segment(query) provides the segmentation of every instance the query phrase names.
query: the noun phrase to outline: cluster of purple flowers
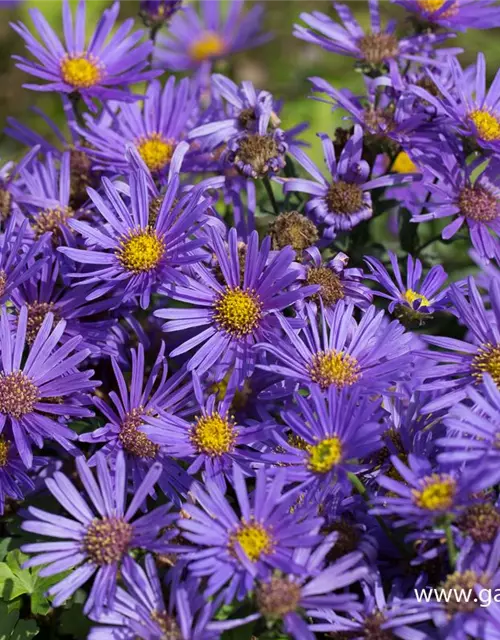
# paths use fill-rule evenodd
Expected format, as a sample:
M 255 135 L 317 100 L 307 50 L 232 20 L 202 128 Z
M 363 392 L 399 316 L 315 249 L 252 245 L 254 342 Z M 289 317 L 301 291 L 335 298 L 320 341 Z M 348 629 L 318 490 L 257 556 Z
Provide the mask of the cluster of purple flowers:
M 410 13 L 404 24 L 382 23 L 377 0 L 368 0 L 370 26 L 364 30 L 346 5 L 334 4 L 338 19 L 318 12 L 302 13 L 293 33 L 310 46 L 353 58 L 366 88 L 361 96 L 311 77 L 312 97 L 343 111 L 345 127 L 318 133 L 326 167 L 317 168 L 300 136 L 306 125 L 282 129 L 279 101 L 269 92 L 218 73 L 218 60 L 269 40 L 261 27 L 262 7 L 245 8 L 242 0 L 202 0 L 198 8 L 178 0 L 141 1 L 142 31 L 129 19 L 118 23 L 119 2 L 105 9 L 90 35 L 84 0 L 73 10 L 62 0 L 62 41 L 38 9 L 30 10 L 33 26 L 11 25 L 26 44 L 27 57 L 15 56 L 17 66 L 36 80 L 25 88 L 60 94 L 67 127 L 64 131 L 39 111 L 54 134 L 50 141 L 11 117 L 6 132 L 31 150 L 0 170 L 0 534 L 13 538 L 41 578 L 50 578 L 49 600 L 54 616 L 71 601 L 82 603 L 94 640 L 345 639 L 462 640 L 500 638 L 500 606 L 483 607 L 475 594 L 500 586 L 500 70 L 487 87 L 485 57 L 480 53 L 473 68 L 463 69 L 450 42 L 459 30 L 500 27 L 500 6 L 492 0 L 394 0 Z M 459 239 L 466 242 L 471 259 L 468 277 L 448 274 L 435 247 Z M 387 243 L 373 241 L 373 219 L 385 216 Z M 418 598 L 432 588 L 446 597 Z

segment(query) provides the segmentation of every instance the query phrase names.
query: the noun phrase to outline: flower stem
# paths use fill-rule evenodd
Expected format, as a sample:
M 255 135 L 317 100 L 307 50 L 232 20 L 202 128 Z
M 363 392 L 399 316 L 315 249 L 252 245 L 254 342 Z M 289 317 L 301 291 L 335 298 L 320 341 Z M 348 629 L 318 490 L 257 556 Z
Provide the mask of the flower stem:
M 270 201 L 273 209 L 276 215 L 279 215 L 280 212 L 278 204 L 275 198 L 269 178 L 267 176 L 263 178 L 263 183 Z
M 457 550 L 455 544 L 451 527 L 451 523 L 447 522 L 445 529 L 448 553 L 449 563 L 452 571 L 454 571 L 456 563 Z

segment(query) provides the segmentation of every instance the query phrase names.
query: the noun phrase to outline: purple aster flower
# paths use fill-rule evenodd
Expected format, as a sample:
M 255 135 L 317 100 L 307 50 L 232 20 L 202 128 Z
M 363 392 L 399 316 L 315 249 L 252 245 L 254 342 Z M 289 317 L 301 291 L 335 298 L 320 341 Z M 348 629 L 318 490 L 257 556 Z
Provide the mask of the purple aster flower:
M 265 469 L 257 470 L 255 482 L 255 490 L 249 493 L 241 470 L 234 466 L 232 486 L 237 496 L 237 506 L 227 498 L 216 484 L 206 480 L 204 487 L 196 483 L 190 492 L 196 504 L 184 504 L 184 510 L 188 517 L 179 519 L 178 524 L 184 539 L 193 545 L 180 548 L 187 554 L 189 572 L 195 577 L 207 579 L 205 597 L 215 594 L 224 589 L 224 599 L 227 604 L 235 598 L 242 599 L 253 586 L 256 579 L 269 579 L 274 570 L 300 575 L 306 573 L 306 567 L 293 561 L 293 551 L 298 546 L 307 549 L 323 540 L 317 533 L 324 519 L 312 516 L 310 508 L 301 506 L 291 509 L 297 499 L 297 490 L 284 492 L 287 476 L 286 469 L 281 469 L 271 477 Z
M 482 385 L 479 389 L 471 386 L 467 390 L 467 398 L 469 402 L 463 401 L 453 406 L 444 421 L 448 429 L 447 436 L 438 439 L 437 443 L 443 450 L 439 455 L 439 460 L 444 463 L 462 463 L 481 464 L 485 473 L 488 465 L 492 486 L 500 481 L 498 443 L 500 439 L 500 391 L 489 374 L 484 374 Z
M 86 296 L 88 300 L 119 292 L 125 302 L 139 298 L 141 306 L 147 309 L 152 294 L 160 284 L 185 283 L 185 278 L 177 268 L 200 260 L 204 255 L 197 250 L 203 243 L 203 239 L 196 239 L 192 237 L 200 225 L 209 203 L 200 197 L 204 185 L 179 197 L 179 179 L 177 171 L 171 170 L 167 188 L 160 204 L 148 192 L 146 175 L 142 172 L 136 172 L 130 175 L 130 208 L 126 203 L 113 183 L 105 177 L 101 183 L 108 201 L 104 201 L 100 194 L 92 189 L 87 190 L 91 199 L 107 225 L 98 228 L 86 222 L 71 220 L 71 227 L 86 239 L 87 249 L 60 248 L 61 252 L 76 262 L 93 267 L 84 272 L 72 274 L 83 285 L 94 285 L 93 292 Z M 185 153 L 186 145 L 180 145 L 175 152 L 181 156 Z M 177 165 L 176 159 L 171 169 Z
M 19 456 L 17 452 L 15 444 L 4 435 L 0 433 L 0 516 L 4 515 L 4 507 L 7 498 L 18 501 L 22 501 L 27 493 L 33 490 L 35 486 L 31 478 L 27 475 L 25 466 Z
M 52 313 L 47 314 L 25 358 L 23 354 L 25 349 L 28 324 L 28 311 L 25 306 L 21 309 L 16 327 L 11 324 L 5 306 L 1 311 L 0 329 L 1 359 L 0 384 L 0 431 L 13 438 L 23 463 L 29 468 L 33 459 L 31 442 L 41 448 L 45 439 L 53 440 L 66 449 L 73 450 L 70 441 L 76 439 L 76 434 L 64 424 L 64 419 L 71 417 L 88 417 L 93 414 L 82 406 L 85 399 L 82 394 L 95 388 L 97 382 L 90 380 L 93 370 L 80 371 L 76 368 L 90 353 L 86 350 L 77 350 L 82 336 L 76 336 L 68 340 L 64 345 L 57 347 L 67 323 L 60 321 L 53 329 L 54 317 Z
M 112 607 L 115 598 L 118 570 L 130 568 L 133 563 L 129 553 L 134 549 L 154 550 L 161 529 L 172 524 L 173 513 L 169 515 L 170 505 L 163 505 L 136 519 L 134 517 L 145 501 L 152 488 L 162 473 L 162 465 L 154 463 L 127 507 L 127 471 L 123 454 L 118 454 L 112 475 L 103 455 L 97 458 L 97 482 L 83 457 L 76 458 L 76 463 L 79 477 L 91 504 L 81 494 L 67 476 L 60 472 L 54 473 L 53 477 L 46 480 L 47 488 L 71 517 L 56 515 L 34 507 L 29 507 L 28 512 L 33 518 L 25 520 L 22 525 L 25 531 L 58 539 L 53 542 L 40 542 L 24 545 L 23 550 L 29 554 L 37 554 L 25 563 L 26 567 L 45 565 L 40 571 L 40 576 L 51 576 L 71 569 L 70 574 L 49 589 L 54 606 L 59 606 L 95 574 L 95 579 L 84 608 L 85 613 L 92 611 L 98 616 L 105 608 Z
M 392 251 L 388 252 L 393 272 L 393 278 L 382 263 L 374 257 L 364 258 L 371 270 L 371 275 L 366 276 L 383 287 L 384 291 L 375 291 L 377 295 L 390 300 L 389 311 L 404 319 L 421 321 L 428 315 L 446 308 L 448 304 L 447 295 L 447 289 L 441 290 L 447 279 L 447 274 L 441 265 L 436 265 L 431 268 L 422 282 L 422 262 L 408 254 L 406 269 L 406 284 L 404 284 L 396 255 Z
M 244 425 L 238 424 L 231 412 L 231 405 L 235 394 L 228 389 L 222 401 L 217 401 L 217 397 L 214 393 L 205 399 L 198 376 L 194 373 L 193 380 L 197 407 L 193 409 L 196 413 L 193 419 L 188 420 L 174 414 L 170 411 L 162 413 L 158 418 L 149 417 L 142 430 L 156 445 L 160 445 L 167 454 L 188 464 L 187 471 L 191 476 L 203 470 L 203 477 L 217 483 L 223 491 L 226 485 L 224 477 L 231 476 L 233 465 L 237 464 L 249 474 L 251 461 L 256 461 L 258 454 L 251 445 L 263 440 L 266 429 L 276 425 L 257 422 Z
M 497 106 L 500 98 L 500 71 L 498 71 L 488 91 L 486 91 L 486 64 L 484 54 L 479 53 L 476 66 L 475 81 L 471 81 L 456 59 L 452 58 L 449 62 L 454 83 L 454 92 L 448 89 L 440 77 L 427 70 L 428 76 L 433 82 L 438 91 L 437 96 L 432 94 L 424 88 L 414 85 L 410 88 L 413 93 L 432 105 L 438 114 L 446 117 L 446 125 L 453 128 L 463 135 L 471 137 L 482 148 L 496 153 L 500 152 L 500 113 Z
M 258 46 L 269 39 L 269 35 L 260 33 L 263 8 L 255 4 L 245 15 L 243 12 L 244 0 L 233 0 L 226 8 L 221 0 L 207 0 L 200 5 L 200 16 L 192 6 L 186 6 L 184 11 L 176 14 L 170 23 L 168 35 L 160 34 L 158 38 L 158 45 L 155 51 L 156 60 L 161 67 L 177 71 L 196 69 L 202 65 L 210 68 L 212 61 L 226 57 L 238 51 Z
M 329 319 L 324 314 L 320 321 L 310 306 L 306 306 L 307 325 L 298 334 L 284 317 L 279 320 L 287 339 L 278 344 L 274 342 L 261 343 L 259 347 L 276 358 L 277 364 L 259 365 L 262 369 L 275 372 L 286 378 L 290 378 L 307 385 L 317 384 L 324 390 L 333 387 L 340 389 L 358 384 L 373 393 L 385 391 L 408 372 L 413 359 L 412 352 L 413 337 L 405 332 L 403 326 L 397 321 L 387 322 L 382 311 L 377 312 L 375 306 L 370 306 L 359 323 L 353 318 L 354 307 L 339 300 Z
M 421 354 L 438 364 L 425 371 L 425 382 L 420 389 L 427 390 L 441 389 L 442 393 L 424 407 L 424 411 L 433 411 L 452 406 L 463 399 L 467 393 L 467 387 L 483 380 L 485 374 L 489 374 L 496 385 L 500 387 L 500 283 L 493 280 L 489 290 L 494 320 L 488 315 L 474 280 L 470 277 L 468 281 L 469 293 L 469 300 L 455 284 L 450 287 L 450 299 L 456 310 L 459 319 L 467 328 L 469 332 L 467 340 L 437 336 L 424 336 L 424 340 L 429 344 L 439 348 L 439 350 L 429 350 Z
M 38 42 L 22 22 L 11 24 L 12 28 L 24 39 L 27 49 L 38 61 L 34 62 L 19 56 L 14 56 L 20 69 L 36 77 L 47 81 L 47 84 L 26 84 L 25 87 L 37 91 L 53 91 L 70 94 L 77 92 L 86 100 L 93 97 L 109 100 L 131 101 L 135 99 L 128 88 L 121 88 L 137 82 L 142 82 L 158 75 L 157 71 L 146 71 L 149 56 L 154 47 L 150 41 L 140 43 L 144 31 L 130 32 L 134 23 L 133 19 L 125 20 L 106 43 L 114 27 L 120 8 L 119 2 L 115 2 L 112 6 L 104 11 L 87 46 L 85 45 L 86 13 L 85 0 L 78 2 L 74 27 L 71 11 L 68 0 L 63 1 L 63 15 L 64 45 L 59 39 L 42 14 L 38 9 L 31 9 L 29 13 L 43 43 Z
M 27 220 L 23 221 L 18 228 L 16 218 L 11 217 L 8 222 L 4 234 L 0 234 L 0 305 L 9 301 L 19 286 L 32 277 L 40 270 L 44 260 L 39 258 L 39 254 L 48 237 L 43 237 L 28 247 L 25 247 Z
M 8 162 L 0 168 L 0 231 L 4 224 L 12 215 L 19 214 L 19 208 L 17 204 L 17 197 L 21 192 L 18 178 L 20 173 L 24 171 L 25 167 L 29 165 L 39 152 L 40 148 L 36 143 L 32 143 L 32 148 L 18 163 Z
M 212 620 L 217 611 L 217 601 L 206 602 L 198 591 L 198 580 L 189 580 L 177 586 L 168 607 L 165 603 L 162 586 L 153 557 L 149 554 L 144 561 L 144 569 L 135 563 L 130 563 L 122 572 L 127 590 L 118 587 L 113 611 L 102 613 L 99 617 L 91 614 L 90 618 L 104 626 L 94 627 L 89 634 L 89 640 L 134 640 L 138 638 L 145 640 L 157 640 L 164 637 L 170 640 L 218 640 L 223 631 L 241 626 L 257 618 L 258 614 L 252 614 L 242 619 L 234 619 L 222 621 Z
M 334 258 L 324 262 L 319 251 L 316 247 L 310 247 L 304 251 L 297 276 L 297 286 L 308 285 L 319 285 L 319 290 L 307 299 L 298 301 L 296 307 L 301 310 L 306 302 L 317 310 L 320 299 L 327 316 L 339 300 L 343 300 L 346 304 L 352 304 L 361 309 L 366 309 L 372 301 L 373 293 L 361 282 L 365 276 L 362 269 L 356 268 L 347 268 L 349 260 L 348 256 L 341 252 L 337 253 Z
M 371 190 L 404 182 L 409 177 L 403 174 L 390 174 L 369 180 L 370 168 L 367 162 L 362 160 L 363 144 L 363 134 L 361 126 L 355 125 L 353 133 L 343 149 L 337 162 L 333 141 L 325 134 L 318 134 L 322 142 L 324 158 L 329 174 L 327 179 L 301 149 L 295 148 L 293 154 L 296 159 L 310 174 L 315 180 L 309 180 L 298 178 L 283 179 L 285 193 L 292 191 L 307 193 L 313 196 L 306 204 L 306 211 L 314 216 L 319 223 L 326 225 L 325 237 L 334 238 L 339 232 L 350 230 L 359 223 L 372 217 L 373 213 Z
M 385 475 L 377 476 L 377 483 L 391 494 L 377 495 L 372 513 L 384 516 L 394 516 L 396 520 L 395 526 L 410 526 L 423 529 L 432 524 L 441 525 L 446 517 L 459 514 L 463 508 L 472 502 L 472 495 L 490 484 L 485 479 L 482 469 L 466 471 L 462 469 L 451 469 L 447 466 L 433 466 L 428 458 L 411 454 L 408 457 L 408 467 L 396 456 L 391 456 L 391 461 L 397 471 L 400 481 Z
M 168 379 L 168 367 L 165 357 L 165 344 L 161 344 L 158 354 L 148 375 L 145 378 L 145 352 L 143 344 L 139 343 L 137 350 L 131 349 L 131 361 L 130 382 L 127 383 L 118 360 L 114 356 L 111 360 L 118 393 L 112 390 L 109 394 L 110 404 L 96 395 L 93 399 L 94 404 L 107 420 L 105 425 L 80 436 L 81 441 L 96 444 L 104 443 L 100 451 L 89 459 L 89 466 L 95 464 L 98 455 L 104 455 L 108 459 L 115 460 L 120 451 L 124 452 L 128 471 L 132 479 L 132 487 L 138 487 L 142 482 L 153 462 L 160 462 L 165 472 L 159 478 L 158 483 L 164 493 L 172 499 L 178 500 L 178 494 L 186 492 L 189 485 L 188 479 L 182 470 L 169 456 L 165 448 L 160 446 L 148 438 L 144 431 L 146 420 L 162 414 L 167 411 L 176 411 L 185 406 L 187 397 L 192 388 L 190 384 L 184 384 L 187 372 L 180 370 Z
M 466 221 L 473 246 L 482 257 L 493 258 L 498 252 L 500 229 L 500 185 L 494 165 L 480 167 L 485 158 L 477 158 L 468 165 L 465 157 L 458 157 L 444 148 L 444 153 L 437 156 L 430 156 L 420 151 L 419 157 L 425 160 L 425 187 L 431 197 L 424 206 L 428 211 L 412 215 L 412 222 L 422 222 L 454 216 L 453 220 L 441 230 L 442 239 L 451 239 Z
M 344 26 L 340 26 L 328 16 L 320 12 L 303 13 L 299 16 L 310 28 L 295 24 L 294 35 L 303 40 L 319 45 L 326 50 L 346 56 L 353 57 L 360 61 L 362 70 L 368 73 L 378 71 L 379 74 L 384 72 L 387 63 L 401 60 L 427 62 L 432 58 L 432 46 L 454 36 L 450 33 L 427 33 L 399 39 L 395 33 L 396 21 L 392 21 L 382 30 L 378 0 L 369 0 L 371 27 L 370 32 L 365 32 L 347 5 L 334 3 L 333 5 Z
M 217 382 L 233 369 L 237 379 L 241 382 L 251 374 L 256 360 L 255 344 L 272 335 L 277 326 L 276 313 L 316 290 L 304 288 L 294 291 L 286 291 L 287 287 L 295 280 L 295 271 L 292 267 L 294 252 L 290 246 L 270 256 L 270 238 L 266 236 L 260 248 L 256 230 L 252 233 L 246 246 L 244 264 L 238 249 L 237 231 L 233 228 L 229 232 L 227 247 L 217 233 L 209 230 L 210 243 L 216 257 L 220 272 L 219 280 L 205 265 L 197 264 L 191 268 L 197 279 L 191 278 L 186 286 L 178 285 L 165 292 L 170 298 L 191 304 L 190 308 L 164 308 L 154 312 L 158 317 L 167 319 L 164 330 L 170 332 L 195 328 L 196 334 L 171 352 L 169 357 L 175 357 L 197 347 L 197 353 L 188 361 L 188 369 L 197 372 L 200 376 L 212 368 Z
M 224 158 L 225 162 L 235 167 L 240 174 L 254 179 L 266 177 L 279 173 L 284 168 L 286 163 L 285 156 L 288 150 L 285 132 L 278 128 L 267 132 L 264 128 L 264 119 L 259 119 L 259 129 L 257 133 L 245 132 L 228 140 Z
M 180 141 L 184 139 L 191 119 L 194 117 L 197 97 L 193 83 L 187 78 L 182 79 L 176 86 L 175 77 L 170 76 L 163 89 L 159 81 L 153 81 L 148 85 L 143 103 L 121 105 L 119 113 L 114 116 L 112 123 L 95 121 L 90 116 L 86 116 L 86 128 L 76 128 L 89 145 L 87 152 L 96 164 L 96 168 L 119 172 L 130 171 L 130 163 L 126 153 L 129 147 L 135 148 L 150 171 L 157 176 L 162 176 L 167 173 L 175 151 Z
M 182 0 L 141 0 L 140 5 L 139 14 L 145 25 L 153 29 L 157 29 L 169 21 L 175 13 L 181 9 L 182 5 Z
M 380 437 L 383 427 L 380 423 L 380 400 L 372 401 L 362 397 L 360 390 L 356 389 L 351 393 L 344 389 L 340 393 L 333 385 L 324 391 L 314 384 L 307 399 L 299 394 L 295 394 L 296 408 L 283 411 L 281 415 L 288 432 L 283 434 L 276 430 L 273 435 L 279 447 L 278 451 L 262 456 L 267 462 L 286 465 L 290 479 L 317 489 L 326 488 L 346 480 L 346 473 L 359 469 L 354 460 L 366 458 L 381 446 Z
M 392 0 L 402 5 L 406 10 L 417 14 L 419 18 L 436 25 L 456 31 L 464 31 L 468 29 L 490 29 L 500 26 L 500 8 L 495 0 Z

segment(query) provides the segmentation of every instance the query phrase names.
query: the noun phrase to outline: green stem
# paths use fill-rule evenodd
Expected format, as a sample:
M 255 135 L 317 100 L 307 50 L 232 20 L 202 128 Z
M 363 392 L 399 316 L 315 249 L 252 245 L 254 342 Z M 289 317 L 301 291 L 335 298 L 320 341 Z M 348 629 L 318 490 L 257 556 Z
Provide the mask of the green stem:
M 278 204 L 275 198 L 269 178 L 267 176 L 263 178 L 263 183 L 270 201 L 273 209 L 276 215 L 279 215 L 280 212 Z
M 451 528 L 451 524 L 452 523 L 448 522 L 445 527 L 445 531 L 447 544 L 449 563 L 452 570 L 454 572 L 456 561 L 457 551 L 453 537 L 453 533 Z

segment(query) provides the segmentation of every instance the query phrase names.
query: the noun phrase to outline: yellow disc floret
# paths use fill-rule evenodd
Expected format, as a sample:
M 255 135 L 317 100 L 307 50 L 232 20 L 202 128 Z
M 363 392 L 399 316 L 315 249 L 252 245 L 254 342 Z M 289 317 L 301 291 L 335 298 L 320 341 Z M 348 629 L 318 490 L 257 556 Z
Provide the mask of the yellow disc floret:
M 10 442 L 0 435 L 0 469 L 6 466 L 8 459 L 9 452 L 10 448 Z
M 200 453 L 205 453 L 211 456 L 219 456 L 232 450 L 234 446 L 236 437 L 236 433 L 234 425 L 228 418 L 228 416 L 221 416 L 219 413 L 215 412 L 211 414 L 203 416 L 197 420 L 191 431 L 191 441 Z
M 479 348 L 477 353 L 474 358 L 472 364 L 472 368 L 474 377 L 481 381 L 484 373 L 488 373 L 493 379 L 499 389 L 500 387 L 500 345 L 487 344 Z
M 327 473 L 342 460 L 342 445 L 340 439 L 336 436 L 320 441 L 319 443 L 308 447 L 309 453 L 308 468 L 317 473 Z
M 152 270 L 158 266 L 165 253 L 165 244 L 163 238 L 158 235 L 155 230 L 150 227 L 139 228 L 129 232 L 129 234 L 121 239 L 120 246 L 116 251 L 116 255 L 123 268 L 135 274 L 147 272 Z
M 267 554 L 272 551 L 273 543 L 272 537 L 263 525 L 252 521 L 249 523 L 243 522 L 236 532 L 231 537 L 230 543 L 233 548 L 235 543 L 238 542 L 250 561 L 255 562 L 260 558 L 262 554 Z
M 80 55 L 67 55 L 61 60 L 60 67 L 62 77 L 65 82 L 76 89 L 90 88 L 99 83 L 103 75 L 104 68 L 97 58 L 89 54 L 82 54 Z
M 500 140 L 500 119 L 498 115 L 495 115 L 486 110 L 477 109 L 469 113 L 469 118 L 474 124 L 477 131 L 478 137 L 487 142 L 496 141 Z
M 308 369 L 312 381 L 317 383 L 324 389 L 334 385 L 339 388 L 350 386 L 356 382 L 361 376 L 360 366 L 356 358 L 346 353 L 333 349 L 325 352 L 319 352 L 314 355 Z
M 433 13 L 439 11 L 443 6 L 447 0 L 417 0 L 418 4 L 422 10 L 428 13 Z M 455 0 L 448 9 L 440 14 L 439 17 L 448 17 L 455 14 L 457 10 L 457 1 Z
M 429 511 L 445 511 L 451 508 L 453 504 L 456 491 L 456 481 L 450 476 L 446 474 L 436 474 L 436 473 L 424 478 L 421 482 L 422 488 L 419 490 L 414 489 L 412 493 L 415 504 L 420 507 Z
M 258 326 L 262 316 L 262 304 L 258 296 L 254 290 L 226 287 L 225 291 L 218 297 L 214 304 L 214 318 L 222 329 L 233 335 L 240 337 L 252 333 Z
M 407 153 L 402 150 L 396 157 L 392 166 L 392 171 L 398 173 L 416 173 L 419 171 L 417 167 L 413 161 Z
M 175 146 L 174 141 L 164 139 L 159 133 L 154 133 L 147 137 L 141 138 L 136 142 L 136 147 L 141 157 L 151 172 L 157 172 L 163 170 L 169 163 L 172 157 Z
M 225 44 L 223 39 L 216 33 L 212 31 L 207 31 L 202 33 L 198 39 L 192 42 L 189 48 L 189 54 L 191 58 L 197 62 L 201 62 L 205 60 L 220 56 L 225 52 Z
M 415 301 L 420 301 L 421 305 L 426 307 L 430 306 L 431 302 L 423 295 L 416 292 L 409 288 L 404 294 L 404 299 L 412 306 Z

